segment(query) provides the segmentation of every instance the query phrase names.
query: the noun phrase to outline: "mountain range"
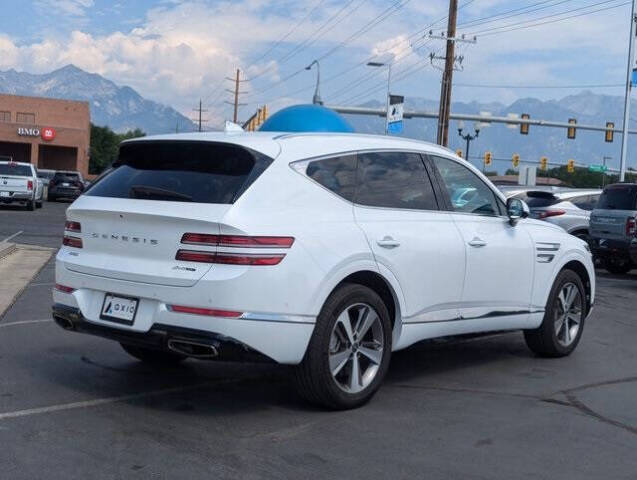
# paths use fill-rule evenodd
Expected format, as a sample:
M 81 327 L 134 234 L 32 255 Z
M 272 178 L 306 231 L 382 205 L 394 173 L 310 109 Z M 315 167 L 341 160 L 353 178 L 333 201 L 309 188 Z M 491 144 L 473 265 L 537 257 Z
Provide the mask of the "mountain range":
M 514 153 L 518 153 L 523 161 L 538 162 L 543 155 L 549 157 L 549 165 L 564 164 L 572 158 L 580 165 L 602 164 L 605 156 L 609 168 L 618 168 L 621 144 L 621 134 L 615 134 L 613 143 L 605 143 L 604 132 L 576 130 L 576 139 L 567 139 L 566 129 L 531 126 L 528 135 L 521 135 L 518 127 L 508 129 L 506 125 L 494 123 L 481 128 L 478 138 L 471 142 L 470 157 L 474 164 L 481 165 L 484 152 L 489 150 L 496 160 L 492 169 L 501 172 L 511 167 L 511 159 Z M 606 122 L 613 122 L 617 128 L 622 126 L 624 97 L 583 91 L 557 100 L 541 100 L 534 98 L 522 98 L 508 105 L 496 102 L 454 102 L 451 109 L 452 113 L 478 114 L 485 111 L 494 116 L 506 116 L 511 113 L 519 114 L 526 113 L 533 119 L 567 122 L 569 118 L 575 118 L 579 124 L 606 126 Z M 436 119 L 405 119 L 403 136 L 435 142 L 436 138 Z M 357 132 L 380 133 L 384 131 L 384 118 L 356 115 L 345 115 Z M 421 98 L 405 98 L 405 110 L 437 112 L 439 102 Z M 449 134 L 450 148 L 466 150 L 465 141 L 458 136 L 458 122 L 451 120 Z M 637 152 L 637 139 L 634 135 L 629 138 L 629 152 Z M 374 108 L 385 108 L 379 101 L 370 101 L 360 106 Z M 473 124 L 465 121 L 465 133 L 474 133 Z M 637 115 L 637 102 L 632 102 L 631 109 Z M 631 121 L 631 128 L 637 128 L 636 122 Z M 628 165 L 633 165 L 629 158 Z
M 88 101 L 90 105 L 92 123 L 102 126 L 106 125 L 119 132 L 140 128 L 148 134 L 174 132 L 177 127 L 183 131 L 192 131 L 195 127 L 190 120 L 172 108 L 146 99 L 130 87 L 120 86 L 97 74 L 92 74 L 72 65 L 67 66 L 46 74 L 33 74 L 14 70 L 0 71 L 0 93 L 30 96 L 35 96 Z
M 172 108 L 144 98 L 132 88 L 118 85 L 102 76 L 84 71 L 71 64 L 47 74 L 33 74 L 11 70 L 0 72 L 0 93 L 84 100 L 90 103 L 92 123 L 106 125 L 118 132 L 139 128 L 149 134 L 174 132 L 177 126 L 181 132 L 195 130 L 192 121 Z M 482 127 L 478 138 L 471 142 L 470 160 L 479 165 L 484 151 L 491 151 L 495 160 L 493 169 L 502 172 L 511 166 L 511 156 L 517 152 L 523 161 L 538 162 L 541 156 L 549 157 L 549 165 L 564 164 L 572 157 L 579 164 L 601 164 L 606 156 L 609 167 L 617 168 L 619 163 L 621 135 L 616 134 L 613 144 L 604 142 L 604 132 L 578 131 L 574 140 L 567 139 L 565 129 L 531 126 L 528 135 L 520 135 L 518 126 L 513 130 L 500 123 Z M 553 100 L 542 100 L 535 98 L 522 98 L 508 105 L 497 102 L 454 102 L 451 109 L 453 113 L 476 114 L 487 111 L 496 116 L 527 113 L 533 118 L 565 122 L 570 118 L 576 118 L 579 124 L 604 126 L 608 120 L 621 127 L 623 108 L 623 97 L 583 91 L 576 94 Z M 405 124 L 403 136 L 435 142 L 436 121 L 432 119 L 407 119 Z M 356 131 L 364 133 L 383 133 L 385 119 L 370 116 L 346 115 Z M 405 110 L 437 111 L 437 101 L 414 97 L 406 97 Z M 450 125 L 450 148 L 465 150 L 465 143 L 457 134 L 458 122 L 452 121 Z M 384 105 L 377 101 L 370 101 L 359 106 L 383 109 Z M 637 151 L 637 138 L 630 138 L 629 152 Z M 465 132 L 473 133 L 473 124 L 465 122 Z M 632 111 L 637 115 L 637 102 L 632 102 Z M 474 94 L 479 98 L 479 89 Z M 634 129 L 637 125 L 631 121 Z

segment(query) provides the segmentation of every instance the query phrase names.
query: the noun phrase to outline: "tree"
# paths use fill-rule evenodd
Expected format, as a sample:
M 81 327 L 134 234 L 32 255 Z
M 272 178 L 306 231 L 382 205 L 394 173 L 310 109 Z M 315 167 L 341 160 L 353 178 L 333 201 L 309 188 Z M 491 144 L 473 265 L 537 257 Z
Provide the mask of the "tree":
M 123 134 L 119 134 L 115 132 L 107 126 L 102 127 L 91 124 L 91 145 L 90 150 L 89 173 L 94 174 L 99 174 L 116 160 L 120 143 L 127 139 L 145 136 L 145 133 L 140 129 L 130 130 Z

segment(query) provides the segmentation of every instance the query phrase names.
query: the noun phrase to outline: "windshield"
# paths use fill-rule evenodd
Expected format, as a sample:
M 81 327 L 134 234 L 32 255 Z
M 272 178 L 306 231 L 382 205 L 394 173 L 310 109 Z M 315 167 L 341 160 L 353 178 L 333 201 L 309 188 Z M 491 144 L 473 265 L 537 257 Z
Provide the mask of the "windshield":
M 9 163 L 0 164 L 0 175 L 19 176 L 32 176 L 32 171 L 30 166 L 26 165 L 21 165 Z
M 186 202 L 228 204 L 232 204 L 265 169 L 272 160 L 256 152 L 234 145 L 209 142 L 169 141 L 145 141 L 122 145 L 118 161 L 114 163 L 114 169 L 91 187 L 87 194 L 93 196 Z
M 637 190 L 634 186 L 628 185 L 613 185 L 615 186 L 607 187 L 603 192 L 596 207 L 596 208 L 601 209 L 633 210 L 637 207 L 635 202 Z

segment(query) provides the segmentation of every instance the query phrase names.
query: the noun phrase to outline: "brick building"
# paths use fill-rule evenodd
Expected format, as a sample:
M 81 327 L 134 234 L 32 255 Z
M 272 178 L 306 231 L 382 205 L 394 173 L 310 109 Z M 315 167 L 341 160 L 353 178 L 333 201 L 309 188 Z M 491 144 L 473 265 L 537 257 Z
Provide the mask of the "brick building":
M 0 157 L 11 157 L 14 161 L 29 162 L 42 169 L 67 170 L 79 170 L 85 177 L 88 173 L 88 166 L 90 139 L 90 114 L 88 102 L 74 101 L 0 94 Z

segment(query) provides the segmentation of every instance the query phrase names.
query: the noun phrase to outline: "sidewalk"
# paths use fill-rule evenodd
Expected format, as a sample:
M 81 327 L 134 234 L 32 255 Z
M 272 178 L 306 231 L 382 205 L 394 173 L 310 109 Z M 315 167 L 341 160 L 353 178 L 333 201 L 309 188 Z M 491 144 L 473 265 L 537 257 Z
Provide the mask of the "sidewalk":
M 0 243 L 0 319 L 4 313 L 15 301 L 34 276 L 41 270 L 54 254 L 55 249 L 41 247 L 28 245 L 22 245 L 10 243 Z

